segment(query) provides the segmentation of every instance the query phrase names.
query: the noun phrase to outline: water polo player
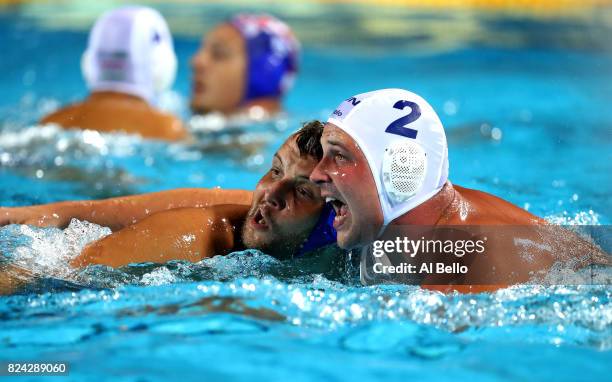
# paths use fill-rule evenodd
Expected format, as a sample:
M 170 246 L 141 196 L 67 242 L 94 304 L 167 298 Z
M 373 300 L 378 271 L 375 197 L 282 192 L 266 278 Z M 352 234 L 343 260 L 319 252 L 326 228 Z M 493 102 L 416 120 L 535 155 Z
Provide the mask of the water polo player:
M 291 87 L 297 71 L 299 44 L 288 26 L 280 20 L 268 15 L 239 14 L 229 21 L 216 27 L 205 36 L 201 47 L 191 59 L 192 81 L 191 108 L 194 114 L 204 114 L 212 112 L 222 113 L 225 117 L 236 116 L 253 116 L 260 118 L 273 115 L 282 109 L 282 97 Z
M 56 204 L 51 216 L 57 216 L 72 213 L 93 222 L 121 227 L 123 222 L 135 219 L 134 208 L 139 209 L 136 215 L 145 216 L 157 209 L 169 209 L 139 219 L 136 224 L 125 226 L 113 234 L 90 245 L 73 261 L 74 265 L 100 264 L 119 266 L 137 262 L 165 262 L 176 259 L 197 261 L 203 258 L 248 248 L 254 248 L 281 259 L 301 256 L 325 248 L 331 250 L 324 253 L 328 258 L 336 252 L 335 241 L 335 232 L 331 226 L 334 213 L 333 209 L 324 203 L 319 187 L 308 179 L 321 156 L 320 136 L 323 130 L 322 124 L 316 121 L 304 125 L 299 131 L 289 137 L 276 153 L 270 170 L 263 176 L 252 194 L 245 191 L 201 190 L 198 197 L 198 190 L 180 190 L 157 193 L 152 197 L 138 200 L 138 195 L 102 201 L 103 207 L 97 208 L 90 204 Z M 182 206 L 201 206 L 207 204 L 205 208 L 169 208 Z M 23 209 L 3 209 L 17 211 Z
M 75 128 L 88 129 L 104 132 L 122 132 L 140 135 L 144 137 L 170 140 L 183 139 L 187 135 L 180 121 L 173 116 L 157 110 L 154 105 L 157 96 L 171 86 L 174 81 L 177 64 L 171 35 L 168 26 L 160 13 L 153 9 L 141 6 L 125 6 L 104 13 L 95 23 L 90 33 L 87 48 L 82 58 L 82 70 L 90 95 L 83 101 L 63 108 L 43 118 L 41 124 L 54 123 L 66 128 Z
M 322 194 L 335 208 L 336 216 L 333 224 L 337 232 L 337 244 L 344 249 L 363 248 L 382 238 L 389 232 L 415 239 L 414 227 L 423 226 L 442 240 L 444 234 L 430 228 L 446 226 L 477 227 L 480 232 L 494 226 L 543 227 L 547 225 L 544 220 L 493 195 L 451 184 L 448 180 L 448 152 L 444 128 L 433 108 L 422 98 L 415 94 L 401 89 L 386 89 L 353 96 L 341 103 L 328 119 L 322 137 L 323 157 L 310 178 L 321 186 Z M 512 241 L 497 241 L 508 245 L 498 245 L 491 239 L 487 244 L 486 255 L 471 258 L 469 271 L 456 282 L 468 284 L 487 284 L 504 285 L 525 282 L 538 272 L 547 271 L 555 261 L 567 260 L 582 249 L 595 249 L 565 230 L 526 230 L 522 229 L 518 238 L 512 230 L 504 231 Z M 432 260 L 426 256 L 414 257 L 406 256 L 402 260 L 417 265 Z M 444 284 L 457 275 L 434 277 L 437 283 Z M 371 272 L 365 274 L 362 266 L 362 281 L 367 282 Z

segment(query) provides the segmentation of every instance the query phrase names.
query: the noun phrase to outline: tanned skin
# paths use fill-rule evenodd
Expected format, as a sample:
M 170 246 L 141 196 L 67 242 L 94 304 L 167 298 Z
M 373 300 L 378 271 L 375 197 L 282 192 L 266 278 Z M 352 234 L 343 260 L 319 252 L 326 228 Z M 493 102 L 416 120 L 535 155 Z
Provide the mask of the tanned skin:
M 129 134 L 137 134 L 143 137 L 171 141 L 181 140 L 187 137 L 187 132 L 180 120 L 173 116 L 162 112 L 156 109 L 143 99 L 138 97 L 122 93 L 106 91 L 93 93 L 83 101 L 63 108 L 43 118 L 40 124 L 57 124 L 64 128 L 72 128 L 92 130 L 108 133 L 113 132 L 121 132 Z
M 549 225 L 542 219 L 510 203 L 490 194 L 457 186 L 447 182 L 440 192 L 429 200 L 391 222 L 386 232 L 396 227 L 401 231 L 402 227 L 426 226 L 431 227 L 454 226 L 476 226 L 489 227 L 502 225 L 534 228 L 521 231 L 521 238 L 534 244 L 528 250 L 528 256 L 523 256 L 524 249 L 512 241 L 498 241 L 488 244 L 486 256 L 479 256 L 470 264 L 469 271 L 459 283 L 473 286 L 469 288 L 456 288 L 465 291 L 493 290 L 505 286 L 529 281 L 532 275 L 545 273 L 556 261 L 570 261 L 574 253 L 590 253 L 595 263 L 610 263 L 596 246 L 581 239 L 571 232 Z M 322 136 L 323 157 L 311 175 L 311 180 L 321 185 L 323 197 L 331 198 L 337 213 L 334 224 L 338 234 L 338 245 L 345 249 L 363 248 L 380 238 L 379 234 L 384 222 L 377 189 L 367 159 L 355 141 L 339 127 L 327 123 Z M 451 283 L 450 279 L 436 277 L 423 280 L 426 285 Z M 405 259 L 420 267 L 421 262 L 433 260 L 424 258 Z M 405 237 L 415 232 L 405 232 Z
M 181 208 L 157 213 L 89 245 L 83 250 L 81 254 L 71 261 L 71 266 L 78 268 L 94 264 L 101 264 L 113 267 L 118 267 L 133 263 L 150 262 L 165 263 L 171 260 L 182 260 L 195 262 L 214 255 L 225 255 L 231 252 L 244 249 L 240 235 L 245 216 L 249 209 L 249 206 L 233 205 L 220 205 L 207 208 Z
M 188 208 L 174 209 L 154 214 L 109 236 L 90 244 L 70 264 L 76 268 L 94 264 L 101 264 L 117 267 L 132 263 L 147 262 L 164 263 L 171 260 L 183 260 L 196 262 L 204 258 L 250 248 L 259 249 L 278 258 L 290 258 L 292 253 L 296 253 L 314 227 L 324 204 L 319 188 L 309 180 L 309 175 L 318 162 L 318 158 L 301 154 L 296 143 L 296 138 L 292 135 L 275 154 L 271 169 L 258 182 L 251 206 L 237 205 L 220 205 L 204 208 Z
M 91 201 L 69 201 L 40 205 L 8 208 L 0 206 L 0 226 L 11 224 L 25 224 L 43 227 L 53 227 L 66 228 L 73 218 L 84 220 L 103 226 L 109 227 L 112 231 L 117 231 L 127 226 L 135 223 L 155 213 L 178 208 L 186 208 L 190 207 L 199 208 L 210 207 L 222 204 L 234 204 L 248 207 L 252 203 L 253 191 L 240 190 L 184 188 L 180 189 Z
M 312 122 L 290 137 L 275 154 L 270 170 L 262 177 L 253 193 L 239 190 L 192 190 L 186 189 L 112 199 L 96 202 L 69 202 L 65 204 L 2 209 L 0 214 L 4 215 L 4 224 L 21 220 L 42 224 L 63 223 L 76 216 L 89 216 L 109 221 L 118 231 L 87 246 L 70 264 L 75 267 L 99 264 L 117 267 L 131 263 L 148 262 L 164 263 L 170 260 L 198 261 L 204 258 L 249 248 L 259 249 L 280 259 L 291 258 L 301 247 L 318 221 L 324 202 L 318 186 L 309 180 L 310 173 L 317 164 L 322 152 L 319 142 L 322 126 L 319 122 Z M 324 270 L 334 252 L 323 252 L 322 262 L 313 262 L 314 269 Z M 15 271 L 13 277 L 17 282 L 8 285 L 23 285 L 22 273 Z M 207 205 L 196 208 L 177 208 L 180 204 Z M 222 204 L 232 198 L 241 201 L 241 204 Z M 48 213 L 58 215 L 47 220 Z M 133 218 L 139 220 L 134 224 L 128 224 Z M 158 213 L 151 213 L 151 209 L 157 209 Z

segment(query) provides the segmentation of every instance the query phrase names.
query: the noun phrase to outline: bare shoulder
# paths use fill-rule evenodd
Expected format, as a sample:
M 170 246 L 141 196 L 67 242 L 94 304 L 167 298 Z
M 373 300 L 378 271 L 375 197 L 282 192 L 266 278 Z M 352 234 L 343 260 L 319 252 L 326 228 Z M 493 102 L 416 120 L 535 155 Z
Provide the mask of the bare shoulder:
M 83 107 L 83 103 L 79 102 L 74 104 L 68 105 L 52 113 L 47 115 L 40 120 L 40 124 L 57 124 L 63 126 L 71 126 L 77 118 L 81 112 Z
M 241 224 L 244 220 L 249 210 L 249 206 L 237 204 L 221 204 L 202 209 L 205 211 L 206 216 L 216 223 L 219 224 L 227 224 L 232 225 Z
M 121 98 L 89 98 L 84 101 L 67 106 L 43 118 L 40 123 L 55 123 L 67 128 L 82 128 L 106 132 L 112 132 L 119 131 L 130 134 L 139 134 L 144 137 L 171 141 L 185 139 L 188 134 L 181 121 L 173 115 L 163 112 L 148 104 L 141 102 L 135 102 Z
M 148 119 L 149 119 L 149 126 L 156 126 L 149 131 L 153 136 L 151 137 L 170 140 L 176 140 L 185 139 L 188 135 L 187 131 L 180 119 L 173 115 L 156 109 L 152 107 L 148 111 L 147 115 L 142 117 Z
M 182 123 L 176 116 L 162 111 L 149 104 L 139 103 L 125 102 L 125 100 L 111 100 L 99 101 L 92 106 L 98 112 L 96 120 L 100 121 L 104 120 L 106 124 L 113 126 L 111 130 L 143 135 L 143 137 L 167 140 L 178 140 L 186 138 L 187 132 Z
M 514 224 L 518 225 L 529 224 L 545 224 L 545 220 L 501 198 L 489 193 L 454 185 L 453 186 L 460 196 L 462 201 L 467 205 L 468 213 L 471 217 L 474 224 Z
M 237 236 L 241 230 L 245 217 L 248 211 L 248 207 L 243 205 L 219 205 L 203 208 L 181 208 L 167 211 L 152 215 L 151 218 L 159 219 L 161 216 L 165 224 L 172 226 L 171 230 L 178 229 L 181 233 L 188 232 L 195 233 L 195 237 L 201 238 L 201 257 L 208 257 L 214 255 L 224 255 L 229 253 L 235 249 L 238 242 Z
M 216 255 L 224 255 L 234 251 L 237 241 L 236 234 L 240 230 L 233 219 L 240 215 L 242 206 L 227 205 L 221 208 L 180 208 L 158 212 L 147 217 L 110 235 L 88 245 L 78 257 L 71 261 L 71 266 L 80 267 L 90 264 L 103 264 L 115 267 L 137 262 L 146 262 L 150 261 L 162 263 L 172 260 L 198 261 L 204 258 Z

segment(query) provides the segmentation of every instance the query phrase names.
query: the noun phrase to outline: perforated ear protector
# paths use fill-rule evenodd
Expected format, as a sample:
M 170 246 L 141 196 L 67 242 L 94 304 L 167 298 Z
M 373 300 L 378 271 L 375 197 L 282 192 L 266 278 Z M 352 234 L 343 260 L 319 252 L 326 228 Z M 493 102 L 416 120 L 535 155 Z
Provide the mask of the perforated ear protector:
M 382 182 L 386 192 L 389 196 L 392 203 L 397 204 L 405 202 L 417 194 L 423 184 L 427 168 L 426 153 L 420 145 L 412 141 L 397 141 L 391 143 L 384 151 L 382 163 Z

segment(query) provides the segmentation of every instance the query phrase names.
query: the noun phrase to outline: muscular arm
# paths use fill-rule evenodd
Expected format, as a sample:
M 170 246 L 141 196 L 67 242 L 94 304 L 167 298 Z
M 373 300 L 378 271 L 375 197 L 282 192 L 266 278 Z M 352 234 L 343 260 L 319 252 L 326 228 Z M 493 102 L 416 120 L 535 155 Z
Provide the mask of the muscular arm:
M 242 222 L 248 210 L 248 206 L 234 205 L 221 205 L 208 208 L 184 208 L 161 212 L 150 216 L 137 223 L 127 227 L 87 246 L 78 257 L 71 261 L 71 265 L 75 267 L 81 267 L 93 264 L 102 264 L 114 267 L 126 265 L 130 263 L 147 262 L 164 263 L 171 260 L 184 260 L 195 262 L 207 257 L 220 254 L 227 254 L 236 248 L 237 242 L 235 238 L 240 229 Z
M 72 218 L 83 220 L 109 227 L 115 231 L 134 223 L 154 213 L 176 208 L 191 207 L 207 207 L 223 204 L 250 205 L 252 197 L 252 191 L 239 190 L 184 188 L 166 191 L 92 201 L 70 201 L 34 206 L 10 208 L 0 208 L 0 226 L 11 224 L 29 224 L 39 226 L 48 226 L 63 227 L 67 226 Z

